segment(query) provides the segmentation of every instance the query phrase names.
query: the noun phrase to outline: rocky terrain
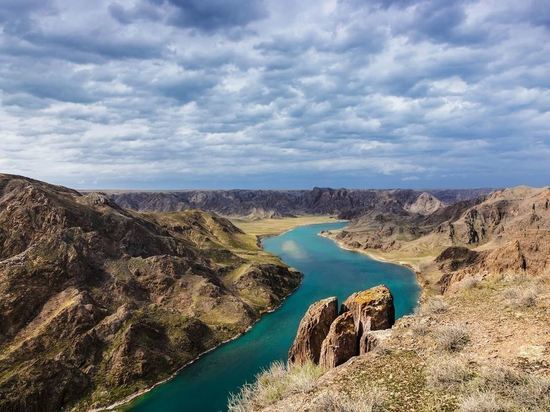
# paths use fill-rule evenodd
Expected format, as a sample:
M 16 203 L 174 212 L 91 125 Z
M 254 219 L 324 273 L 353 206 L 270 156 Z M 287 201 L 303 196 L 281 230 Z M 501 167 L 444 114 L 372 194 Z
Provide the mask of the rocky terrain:
M 492 191 L 488 189 L 443 190 L 418 191 L 397 189 L 393 190 L 366 190 L 315 188 L 311 190 L 198 190 L 167 192 L 109 192 L 110 198 L 122 207 L 143 211 L 175 211 L 189 209 L 199 209 L 213 212 L 226 216 L 238 216 L 253 219 L 274 218 L 304 215 L 337 215 L 343 218 L 352 218 L 373 210 L 384 211 L 390 210 L 404 212 L 410 211 L 423 214 L 434 212 L 443 206 L 485 195 Z
M 549 411 L 550 405 L 550 189 L 519 187 L 497 191 L 482 199 L 461 201 L 428 213 L 390 211 L 386 213 L 371 212 L 358 217 L 343 231 L 322 234 L 334 239 L 343 247 L 367 253 L 377 258 L 401 262 L 414 268 L 423 287 L 421 303 L 416 313 L 399 319 L 391 328 L 367 332 L 368 338 L 358 339 L 357 315 L 352 311 L 335 314 L 333 298 L 312 305 L 301 322 L 287 364 L 275 364 L 260 374 L 254 383 L 245 387 L 229 401 L 229 411 L 324 411 L 341 412 L 378 411 L 441 411 L 484 412 Z M 329 342 L 332 349 L 330 356 L 316 350 Z M 432 200 L 425 198 L 421 203 L 430 204 Z
M 207 213 L 193 210 L 171 213 L 140 213 L 123 209 L 103 194 L 91 193 L 84 195 L 72 190 L 17 176 L 0 175 L 0 411 L 51 411 L 65 409 L 80 410 L 108 405 L 166 378 L 203 352 L 243 332 L 265 312 L 273 309 L 299 285 L 301 276 L 258 248 L 255 237 L 246 235 L 227 220 Z

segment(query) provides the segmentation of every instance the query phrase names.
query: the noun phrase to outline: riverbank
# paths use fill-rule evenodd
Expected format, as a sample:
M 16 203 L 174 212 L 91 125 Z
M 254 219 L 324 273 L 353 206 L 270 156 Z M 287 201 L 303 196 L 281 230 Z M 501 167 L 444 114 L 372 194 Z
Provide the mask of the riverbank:
M 436 292 L 436 284 L 442 273 L 433 265 L 433 261 L 438 253 L 426 254 L 420 257 L 401 253 L 398 251 L 384 252 L 379 250 L 358 248 L 351 247 L 341 240 L 335 238 L 335 234 L 340 231 L 325 231 L 318 234 L 321 236 L 331 240 L 342 249 L 363 254 L 374 260 L 385 263 L 400 265 L 406 267 L 415 273 L 418 283 L 421 287 L 421 299 Z

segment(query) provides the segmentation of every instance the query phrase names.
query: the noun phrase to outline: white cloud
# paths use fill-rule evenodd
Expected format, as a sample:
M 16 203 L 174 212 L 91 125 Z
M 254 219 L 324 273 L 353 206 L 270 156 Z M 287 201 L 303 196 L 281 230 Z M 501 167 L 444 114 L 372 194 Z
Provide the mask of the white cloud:
M 550 82 L 550 34 L 544 14 L 527 5 L 510 2 L 397 2 L 393 4 L 351 1 L 298 2 L 269 0 L 252 3 L 249 8 L 228 4 L 221 10 L 208 1 L 200 16 L 176 2 L 161 6 L 149 0 L 135 0 L 131 4 L 104 0 L 96 2 L 54 0 L 46 1 L 10 2 L 0 8 L 0 166 L 4 172 L 25 174 L 67 185 L 111 187 L 268 186 L 360 185 L 397 186 L 406 181 L 419 186 L 500 186 L 520 183 L 547 184 L 550 177 L 546 159 L 550 145 Z

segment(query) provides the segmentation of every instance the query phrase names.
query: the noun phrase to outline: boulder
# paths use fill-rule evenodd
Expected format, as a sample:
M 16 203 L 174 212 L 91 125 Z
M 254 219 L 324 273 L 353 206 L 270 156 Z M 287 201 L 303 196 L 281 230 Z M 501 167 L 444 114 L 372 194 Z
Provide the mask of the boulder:
M 319 365 L 328 368 L 335 367 L 345 362 L 358 353 L 357 341 L 353 316 L 351 312 L 346 312 L 336 318 L 330 327 L 329 333 L 322 344 Z
M 387 329 L 391 328 L 395 321 L 395 312 L 394 308 L 393 297 L 389 289 L 384 284 L 361 292 L 357 292 L 348 297 L 342 305 L 341 310 L 341 314 L 349 310 L 353 315 L 357 336 L 361 337 L 364 331 Z
M 300 364 L 311 361 L 317 364 L 319 360 L 322 344 L 329 331 L 331 324 L 338 316 L 338 303 L 336 297 L 331 297 L 312 304 L 308 309 L 305 315 L 300 322 L 295 340 L 289 351 L 288 359 L 290 363 L 295 363 Z
M 365 331 L 359 340 L 359 355 L 362 355 L 373 350 L 383 342 L 388 339 L 391 335 L 391 329 L 386 329 L 388 330 Z

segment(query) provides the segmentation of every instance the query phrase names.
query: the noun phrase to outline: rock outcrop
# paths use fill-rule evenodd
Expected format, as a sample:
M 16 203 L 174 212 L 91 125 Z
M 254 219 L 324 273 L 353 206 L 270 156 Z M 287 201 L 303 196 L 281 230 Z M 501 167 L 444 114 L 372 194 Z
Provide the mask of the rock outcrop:
M 318 364 L 326 368 L 330 368 L 335 367 L 345 362 L 354 356 L 358 354 L 357 341 L 355 330 L 353 314 L 350 312 L 346 312 L 337 317 L 331 325 L 328 333 L 322 344 L 321 355 Z
M 321 348 L 323 341 L 329 332 L 331 325 L 338 315 L 338 307 L 337 298 L 332 297 L 317 302 L 311 305 L 302 319 L 299 325 L 297 335 L 289 351 L 288 362 L 300 364 L 310 361 L 318 363 L 320 358 Z
M 444 205 L 441 201 L 431 194 L 426 192 L 422 192 L 414 202 L 405 206 L 405 210 L 414 213 L 422 215 L 429 215 L 444 207 Z
M 103 194 L 83 195 L 73 190 L 21 177 L 0 174 L 0 411 L 24 411 L 85 410 L 110 404 L 166 378 L 205 351 L 245 331 L 261 314 L 274 308 L 299 285 L 301 276 L 258 248 L 254 238 L 245 234 L 226 219 L 201 211 L 143 214 L 122 209 Z
M 348 297 L 342 305 L 340 315 L 337 317 L 337 298 L 330 298 L 322 300 L 311 305 L 301 322 L 294 342 L 289 352 L 289 363 L 302 363 L 306 361 L 311 361 L 329 368 L 337 366 L 345 362 L 354 356 L 368 352 L 378 343 L 379 337 L 375 332 L 391 328 L 395 321 L 395 312 L 392 294 L 386 286 L 382 285 L 367 290 L 355 293 Z
M 395 317 L 393 297 L 389 289 L 385 285 L 382 285 L 363 291 L 355 293 L 348 297 L 342 305 L 341 312 L 350 311 L 353 315 L 355 322 L 355 326 L 358 336 L 362 335 L 363 331 L 386 329 L 391 328 L 395 321 Z

